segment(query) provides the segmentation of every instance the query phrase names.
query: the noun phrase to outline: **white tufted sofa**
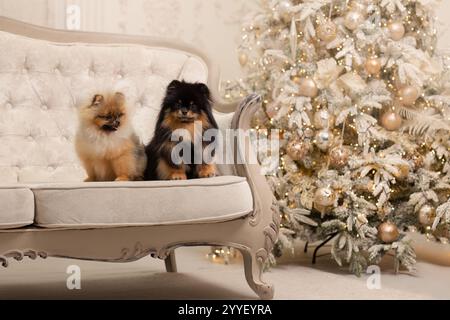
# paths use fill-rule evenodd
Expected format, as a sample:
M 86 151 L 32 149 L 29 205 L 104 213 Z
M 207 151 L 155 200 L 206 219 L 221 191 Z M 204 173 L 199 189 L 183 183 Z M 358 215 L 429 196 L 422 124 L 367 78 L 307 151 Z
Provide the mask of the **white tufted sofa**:
M 76 108 L 98 90 L 111 89 L 123 91 L 132 109 L 134 127 L 143 142 L 147 143 L 151 138 L 157 113 L 167 85 L 173 78 L 208 83 L 214 93 L 218 87 L 218 72 L 201 53 L 194 49 L 166 40 L 103 34 L 71 32 L 45 29 L 0 17 L 0 264 L 6 267 L 11 259 L 56 257 L 118 262 L 134 261 L 148 255 L 165 260 L 168 271 L 176 272 L 174 251 L 177 247 L 204 245 L 231 246 L 240 250 L 244 257 L 246 278 L 252 289 L 262 298 L 273 298 L 273 287 L 261 281 L 262 268 L 268 257 L 278 234 L 279 215 L 272 207 L 273 196 L 258 165 L 245 164 L 220 166 L 221 176 L 216 178 L 174 182 L 81 183 L 86 176 L 76 156 L 73 142 L 77 123 Z M 258 96 L 251 96 L 239 105 L 215 103 L 215 115 L 221 128 L 249 129 L 252 116 L 259 106 Z M 241 151 L 250 143 L 240 136 L 235 152 L 244 160 L 248 157 Z

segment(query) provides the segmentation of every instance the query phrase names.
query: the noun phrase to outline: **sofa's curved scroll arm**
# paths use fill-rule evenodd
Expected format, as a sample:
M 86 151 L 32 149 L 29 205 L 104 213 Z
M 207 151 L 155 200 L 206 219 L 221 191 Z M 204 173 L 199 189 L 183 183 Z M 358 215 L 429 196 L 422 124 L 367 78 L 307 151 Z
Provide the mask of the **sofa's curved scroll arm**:
M 261 106 L 261 97 L 257 95 L 249 95 L 241 104 L 236 112 L 231 125 L 232 129 L 238 130 L 237 139 L 237 143 L 235 149 L 235 158 L 236 162 L 235 169 L 238 176 L 246 177 L 252 192 L 254 204 L 254 211 L 248 220 L 252 231 L 247 237 L 252 237 L 251 245 L 246 250 L 240 249 L 244 256 L 245 268 L 245 272 L 248 283 L 259 296 L 264 299 L 272 299 L 274 291 L 272 286 L 264 282 L 261 277 L 264 266 L 270 255 L 277 240 L 281 218 L 275 202 L 275 198 L 268 184 L 265 176 L 257 160 L 250 137 L 251 123 L 255 113 Z
M 255 198 L 255 211 L 263 211 L 262 214 L 272 212 L 272 207 L 275 200 L 272 192 L 263 173 L 261 166 L 258 164 L 256 155 L 251 142 L 249 132 L 252 128 L 251 123 L 256 111 L 261 108 L 262 97 L 256 94 L 253 94 L 246 97 L 239 106 L 235 114 L 231 124 L 231 128 L 240 132 L 237 135 L 237 142 L 235 150 L 235 157 L 236 163 L 235 167 L 237 175 L 247 178 L 253 194 Z M 259 219 L 255 216 L 255 224 Z

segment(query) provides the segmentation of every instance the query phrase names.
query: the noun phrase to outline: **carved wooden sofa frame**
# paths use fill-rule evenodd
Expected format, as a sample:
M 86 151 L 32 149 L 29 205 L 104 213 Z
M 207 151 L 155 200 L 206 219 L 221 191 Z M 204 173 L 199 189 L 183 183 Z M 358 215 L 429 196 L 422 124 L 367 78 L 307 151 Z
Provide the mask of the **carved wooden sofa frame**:
M 52 257 L 111 262 L 131 262 L 149 256 L 165 260 L 167 272 L 177 272 L 174 252 L 176 248 L 190 246 L 228 246 L 238 249 L 243 255 L 245 267 L 245 275 L 249 285 L 260 298 L 273 299 L 274 287 L 262 281 L 263 268 L 277 238 L 280 219 L 279 214 L 273 205 L 273 195 L 258 165 L 238 164 L 235 168 L 236 175 L 247 178 L 253 195 L 254 209 L 247 217 L 226 222 L 184 225 L 156 226 L 77 230 L 45 229 L 31 227 L 9 230 L 0 230 L 0 265 L 8 267 L 8 260 L 13 259 L 20 261 L 27 257 L 32 259 Z M 203 58 L 209 67 L 209 85 L 214 92 L 214 96 L 218 98 L 219 75 L 218 68 L 209 63 L 209 59 L 195 49 L 188 46 L 181 46 L 165 40 L 141 37 L 53 30 L 30 25 L 0 17 L 0 29 L 13 33 L 33 38 L 59 42 L 112 43 L 129 43 L 174 48 L 193 53 Z M 250 130 L 252 116 L 260 106 L 260 98 L 252 95 L 239 105 L 233 104 L 217 103 L 215 108 L 223 113 L 235 112 L 232 124 L 233 129 Z M 242 158 L 246 158 L 242 150 L 249 146 L 248 141 L 240 139 L 237 144 L 236 151 Z

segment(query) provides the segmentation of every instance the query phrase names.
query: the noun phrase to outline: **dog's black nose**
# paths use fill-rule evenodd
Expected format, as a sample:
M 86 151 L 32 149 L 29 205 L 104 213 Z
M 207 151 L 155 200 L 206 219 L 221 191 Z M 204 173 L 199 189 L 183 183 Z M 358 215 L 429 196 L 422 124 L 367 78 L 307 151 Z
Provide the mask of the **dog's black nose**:
M 188 114 L 188 110 L 184 109 L 182 111 L 182 115 L 185 116 Z

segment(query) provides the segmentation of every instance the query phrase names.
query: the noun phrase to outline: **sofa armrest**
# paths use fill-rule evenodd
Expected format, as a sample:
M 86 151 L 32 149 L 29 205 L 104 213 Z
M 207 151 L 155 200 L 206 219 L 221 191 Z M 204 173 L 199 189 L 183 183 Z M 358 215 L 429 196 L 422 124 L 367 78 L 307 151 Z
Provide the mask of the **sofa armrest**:
M 251 124 L 252 119 L 256 111 L 261 107 L 262 99 L 259 95 L 253 94 L 247 97 L 242 101 L 237 110 L 232 121 L 231 128 L 240 132 L 237 136 L 237 143 L 235 149 L 237 161 L 235 167 L 236 174 L 242 177 L 246 177 L 251 188 L 254 199 L 255 212 L 260 212 L 270 220 L 270 222 L 275 222 L 275 234 L 272 236 L 277 236 L 279 220 L 279 214 L 275 214 L 276 217 L 272 217 L 275 208 L 274 204 L 275 198 L 261 167 L 257 160 L 256 154 L 250 139 L 248 132 L 252 129 Z M 254 223 L 258 223 L 258 218 Z

